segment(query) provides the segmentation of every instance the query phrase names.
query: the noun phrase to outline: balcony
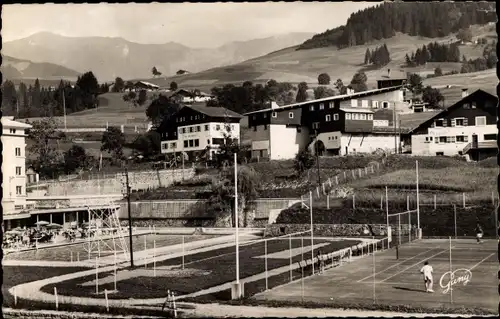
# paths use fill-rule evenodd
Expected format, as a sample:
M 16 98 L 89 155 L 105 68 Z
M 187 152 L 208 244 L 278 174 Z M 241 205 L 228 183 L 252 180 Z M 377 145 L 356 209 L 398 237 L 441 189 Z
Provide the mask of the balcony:
M 484 142 L 479 142 L 477 143 L 477 147 L 473 147 L 473 143 L 471 142 L 467 144 L 464 148 L 462 152 L 463 154 L 467 154 L 470 150 L 476 150 L 491 149 L 495 149 L 499 146 L 497 146 L 497 141 L 482 141 Z

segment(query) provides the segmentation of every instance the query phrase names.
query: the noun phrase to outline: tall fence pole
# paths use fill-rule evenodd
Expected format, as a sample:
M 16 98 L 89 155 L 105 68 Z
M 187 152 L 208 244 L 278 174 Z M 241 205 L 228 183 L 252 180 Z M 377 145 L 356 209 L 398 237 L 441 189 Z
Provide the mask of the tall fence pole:
M 386 230 L 388 238 L 388 249 L 390 245 L 389 244 L 390 240 L 389 235 L 390 230 L 389 221 L 389 215 L 388 198 L 388 188 L 386 185 L 386 194 L 385 192 L 386 200 L 386 224 L 387 230 Z
M 438 209 L 437 208 L 437 196 L 435 193 L 433 197 L 434 199 L 434 210 Z
M 268 271 L 267 254 L 267 239 L 264 240 L 265 246 L 265 280 L 266 292 L 268 289 Z
M 185 263 L 185 238 L 183 234 L 182 239 L 182 268 L 184 271 Z
M 466 208 L 466 196 L 464 191 L 462 198 L 463 196 L 463 208 Z
M 327 209 L 330 209 L 330 199 L 328 194 L 327 197 Z
M 380 200 L 380 210 L 383 210 L 383 195 L 381 195 Z
M 401 214 L 398 214 L 398 246 L 402 245 L 401 244 Z
M 407 211 L 411 210 L 410 209 L 410 206 L 409 195 L 407 195 Z
M 421 238 L 420 219 L 420 208 L 419 185 L 419 175 L 418 164 L 418 160 L 416 160 L 416 189 L 417 195 L 416 193 L 417 199 L 417 229 L 418 235 L 417 235 L 419 239 Z
M 55 307 L 57 311 L 58 309 L 58 298 L 57 289 L 58 288 L 54 287 L 55 303 Z M 16 298 L 16 304 L 17 302 L 17 296 Z
M 454 205 L 454 231 L 455 239 L 457 239 L 457 208 L 455 203 Z
M 452 266 L 452 252 L 451 235 L 449 238 L 449 267 L 450 277 L 453 275 Z M 450 287 L 450 303 L 454 304 L 453 303 L 453 300 L 452 287 Z M 453 278 L 450 278 L 450 283 L 451 281 L 451 279 Z
M 313 220 L 312 195 L 312 191 L 310 191 L 310 218 L 311 236 L 311 258 L 313 261 L 314 257 L 314 243 Z M 314 262 L 312 262 L 312 273 L 314 274 L 315 269 L 314 264 Z
M 376 273 L 376 268 L 375 257 L 375 253 L 374 251 L 372 255 L 373 273 L 373 303 L 376 303 L 376 279 L 375 281 Z M 372 237 L 373 242 L 374 241 L 374 237 Z
M 412 232 L 411 221 L 411 212 L 409 212 L 408 215 L 408 228 L 409 226 L 408 230 L 409 242 L 411 242 L 411 235 L 412 237 L 411 232 Z
M 99 280 L 98 273 L 98 257 L 96 257 L 96 295 L 98 295 L 98 278 Z
M 290 266 L 290 283 L 293 279 L 292 266 L 292 260 L 293 256 L 292 251 L 292 238 L 290 233 L 289 238 L 289 250 Z
M 355 201 L 355 194 L 353 194 L 352 199 L 353 199 L 353 203 L 351 204 L 354 206 L 352 206 L 354 210 L 356 208 Z

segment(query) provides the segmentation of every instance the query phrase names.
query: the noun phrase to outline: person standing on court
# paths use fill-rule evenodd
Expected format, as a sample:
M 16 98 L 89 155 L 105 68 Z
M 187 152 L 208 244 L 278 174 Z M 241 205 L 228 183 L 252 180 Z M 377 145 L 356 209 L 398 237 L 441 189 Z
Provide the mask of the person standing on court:
M 432 276 L 433 271 L 433 267 L 426 261 L 420 271 L 420 273 L 422 273 L 424 277 L 424 283 L 426 288 L 426 292 L 430 292 L 432 293 L 434 292 L 432 288 L 433 288 L 433 274 Z
M 475 231 L 476 229 L 476 235 L 477 243 L 482 243 L 481 237 L 482 239 L 483 235 L 483 231 L 479 223 L 478 222 Z

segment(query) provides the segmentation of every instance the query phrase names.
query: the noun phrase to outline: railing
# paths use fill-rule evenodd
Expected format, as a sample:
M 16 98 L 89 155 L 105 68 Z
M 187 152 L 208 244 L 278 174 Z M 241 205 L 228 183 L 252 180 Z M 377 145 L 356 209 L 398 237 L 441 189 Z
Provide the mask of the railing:
M 466 154 L 472 147 L 472 143 L 468 143 L 464 148 L 462 152 L 464 154 Z

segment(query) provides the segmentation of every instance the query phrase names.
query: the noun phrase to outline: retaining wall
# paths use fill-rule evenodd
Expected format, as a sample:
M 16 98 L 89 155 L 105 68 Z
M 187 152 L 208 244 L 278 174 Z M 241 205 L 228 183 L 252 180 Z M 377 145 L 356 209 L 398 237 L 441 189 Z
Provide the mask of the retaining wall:
M 119 200 L 123 198 L 123 194 L 117 193 L 119 194 L 99 195 L 87 195 L 65 196 L 42 196 L 38 197 L 32 196 L 28 197 L 26 200 L 27 205 L 32 205 L 36 208 L 63 208 L 78 207 L 108 205 L 110 204 L 110 202 Z
M 125 193 L 125 178 L 124 174 L 120 173 L 111 178 L 86 180 L 76 180 L 48 183 L 47 193 L 49 196 L 68 195 L 114 194 L 119 193 Z M 194 177 L 195 173 L 195 169 L 189 168 L 190 169 L 168 170 L 155 170 L 136 172 L 129 172 L 129 183 L 132 191 L 152 189 L 162 187 L 167 187 L 177 181 Z
M 387 236 L 387 226 L 384 224 L 373 224 L 369 225 L 365 224 L 313 224 L 314 236 L 323 236 L 327 237 L 340 236 Z M 310 231 L 310 224 L 273 224 L 267 226 L 265 232 L 265 236 L 272 237 L 280 236 L 300 232 Z M 391 230 L 392 236 L 398 235 L 398 225 L 391 225 Z M 408 224 L 401 224 L 401 233 L 404 234 L 408 233 Z

